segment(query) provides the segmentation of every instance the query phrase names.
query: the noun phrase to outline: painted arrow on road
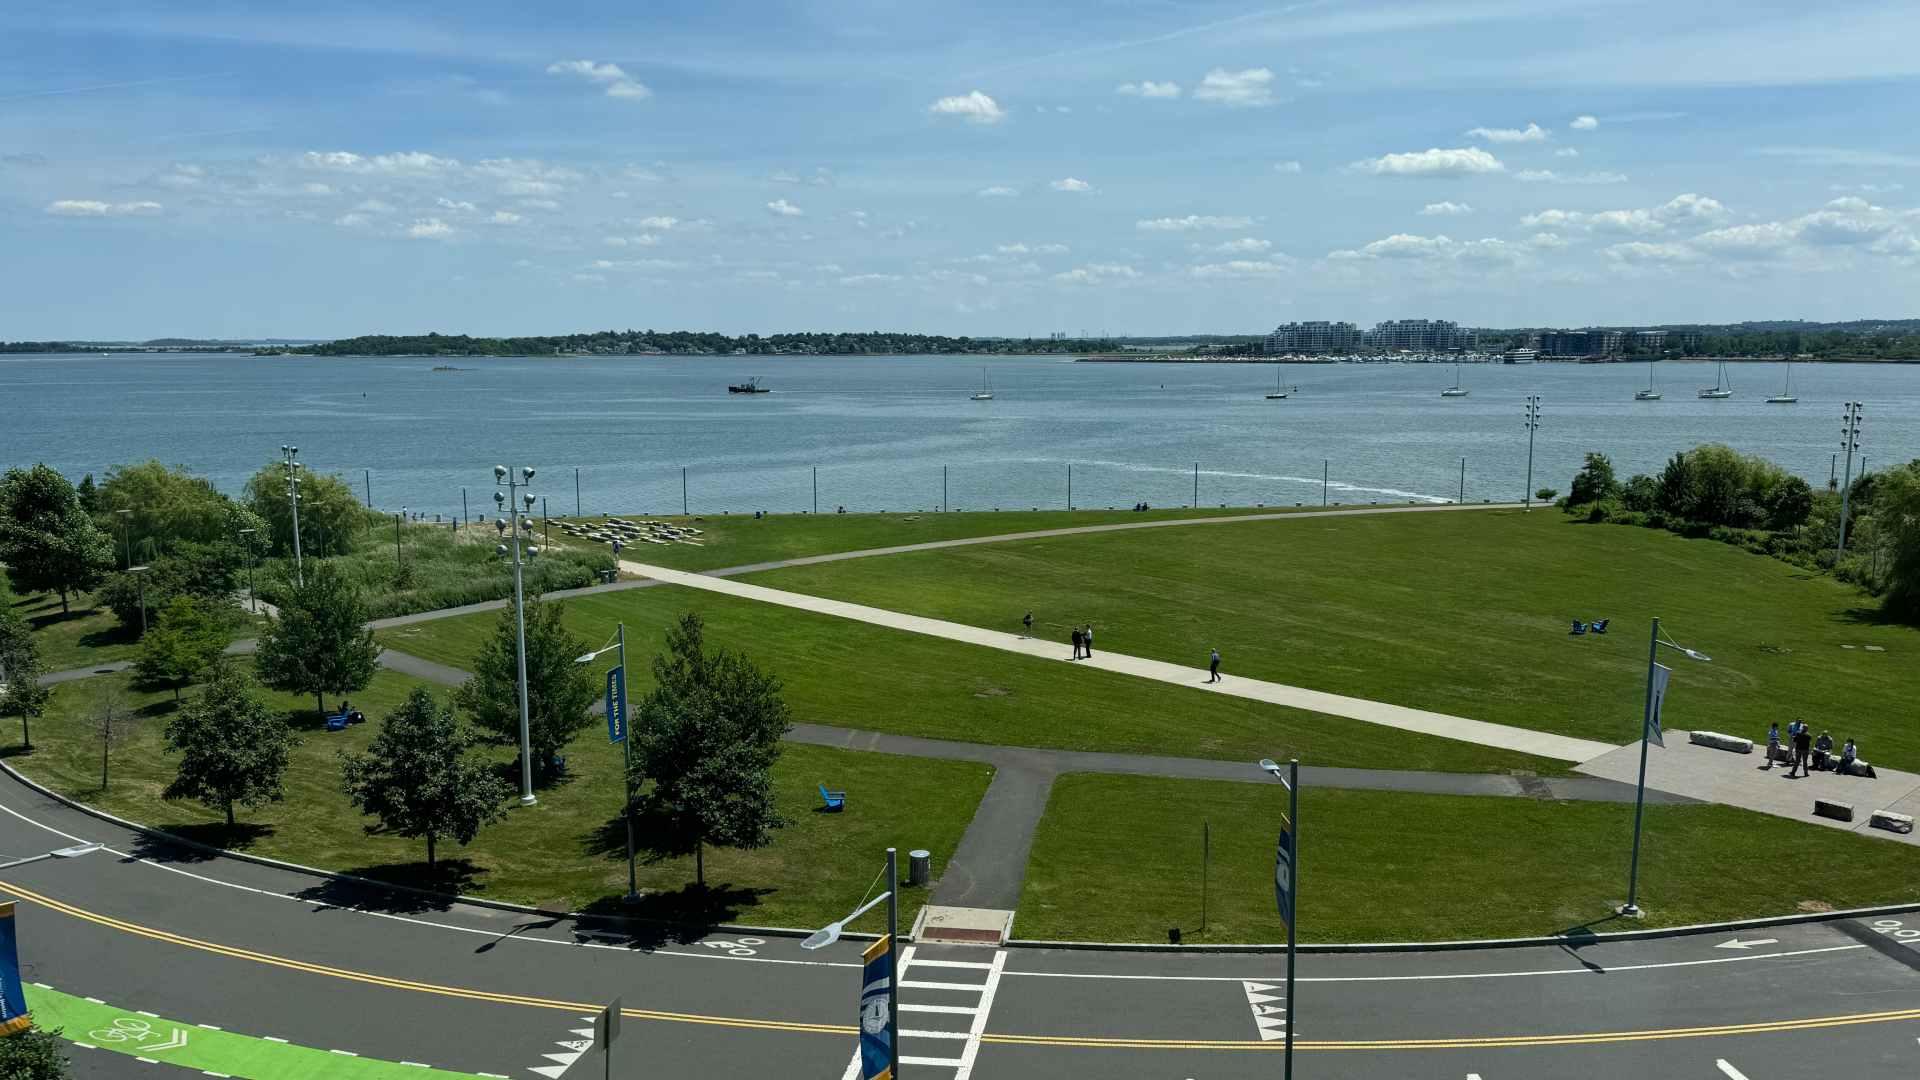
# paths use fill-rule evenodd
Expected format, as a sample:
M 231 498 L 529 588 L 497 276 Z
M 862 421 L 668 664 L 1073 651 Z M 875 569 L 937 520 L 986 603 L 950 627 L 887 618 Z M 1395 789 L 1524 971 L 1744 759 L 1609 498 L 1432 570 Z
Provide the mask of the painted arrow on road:
M 171 1037 L 166 1042 L 143 1046 L 142 1049 L 147 1052 L 163 1051 L 178 1048 L 186 1045 L 188 1041 L 186 1030 L 176 1027 Z
M 1726 942 L 1718 944 L 1714 948 L 1744 950 L 1758 946 L 1776 944 L 1779 939 L 1766 938 L 1743 941 L 1737 937 Z
M 1243 987 L 1253 1018 L 1262 1041 L 1274 1041 L 1286 1038 L 1286 1007 L 1282 1004 L 1274 1004 L 1286 1000 L 1279 986 L 1244 980 Z

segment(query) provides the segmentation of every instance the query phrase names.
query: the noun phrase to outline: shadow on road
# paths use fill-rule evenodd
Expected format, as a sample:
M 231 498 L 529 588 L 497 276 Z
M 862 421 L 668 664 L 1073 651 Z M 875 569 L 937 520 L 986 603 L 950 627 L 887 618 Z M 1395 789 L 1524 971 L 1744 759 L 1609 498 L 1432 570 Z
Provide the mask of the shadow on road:
M 394 914 L 412 914 L 448 910 L 455 902 L 454 894 L 471 894 L 481 888 L 486 871 L 465 859 L 441 859 L 431 869 L 423 862 L 395 863 L 357 867 L 341 871 L 346 875 L 405 887 L 397 889 L 384 889 L 375 884 L 335 879 L 326 880 L 294 894 L 298 899 L 325 905 Z
M 711 934 L 718 925 L 734 922 L 758 904 L 761 897 L 773 893 L 772 889 L 734 886 L 728 882 L 703 886 L 690 884 L 671 891 L 643 892 L 637 903 L 627 904 L 621 896 L 603 896 L 584 908 L 573 932 L 577 939 L 641 949 L 696 941 Z
M 260 840 L 273 835 L 274 826 L 240 821 L 231 827 L 221 822 L 186 822 L 150 826 L 167 835 L 144 832 L 140 833 L 130 849 L 131 857 L 164 864 L 177 863 L 204 863 L 220 857 L 217 853 L 206 848 L 244 851 Z M 176 837 L 190 843 L 174 843 L 169 837 Z M 205 845 L 205 849 L 189 845 L 193 844 Z

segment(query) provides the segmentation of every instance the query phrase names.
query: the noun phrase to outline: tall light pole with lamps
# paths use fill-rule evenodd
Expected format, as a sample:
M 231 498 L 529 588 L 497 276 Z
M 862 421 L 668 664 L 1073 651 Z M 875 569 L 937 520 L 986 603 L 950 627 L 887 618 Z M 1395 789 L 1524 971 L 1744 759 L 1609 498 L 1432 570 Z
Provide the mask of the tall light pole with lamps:
M 1661 619 L 1655 617 L 1652 622 L 1635 808 L 1633 837 L 1627 900 L 1618 910 L 1620 915 L 1637 918 L 1643 914 L 1637 903 L 1637 875 L 1640 850 L 1649 741 L 1657 742 L 1664 747 L 1660 721 L 1669 670 L 1657 663 L 1658 648 L 1664 645 L 1698 662 L 1711 662 L 1710 657 L 1695 650 L 1681 646 L 1661 636 Z
M 1843 503 L 1839 523 L 1836 564 L 1844 553 L 1849 512 L 1853 457 L 1859 446 L 1859 441 L 1863 403 L 1856 401 L 1846 402 L 1843 414 L 1842 439 L 1841 448 L 1846 456 L 1845 478 L 1842 484 Z
M 522 545 L 523 535 L 531 541 L 532 520 L 522 513 L 521 501 L 529 511 L 536 498 L 529 492 L 520 493 L 519 488 L 529 485 L 536 472 L 532 467 L 523 467 L 515 473 L 503 465 L 495 465 L 494 472 L 496 483 L 506 483 L 508 491 L 495 491 L 496 506 L 504 516 L 496 517 L 496 528 L 501 533 L 512 532 L 511 548 L 504 542 L 497 546 L 498 554 L 512 558 L 516 620 L 516 649 L 522 805 L 533 805 L 537 801 L 532 789 L 532 776 L 526 656 Z M 529 543 L 526 550 L 528 558 L 538 554 L 538 547 Z
M 304 588 L 303 558 L 301 548 L 301 537 L 298 512 L 300 499 L 299 494 L 301 465 L 297 461 L 298 447 L 282 444 L 282 452 L 292 519 L 293 546 L 296 562 L 296 584 Z
M 1524 425 L 1529 432 L 1527 474 L 1525 497 L 1526 508 L 1529 513 L 1534 496 L 1533 479 L 1535 433 L 1540 425 L 1541 401 L 1540 395 L 1531 395 L 1526 398 L 1526 407 Z

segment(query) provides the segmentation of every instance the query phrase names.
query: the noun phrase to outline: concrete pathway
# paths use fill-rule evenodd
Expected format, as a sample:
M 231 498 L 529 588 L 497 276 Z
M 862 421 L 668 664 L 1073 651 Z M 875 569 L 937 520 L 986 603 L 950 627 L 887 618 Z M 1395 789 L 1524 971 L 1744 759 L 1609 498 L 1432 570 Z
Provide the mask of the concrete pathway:
M 1571 762 L 1587 761 L 1614 750 L 1614 745 L 1470 719 L 1226 674 L 1220 683 L 1208 683 L 1205 670 L 1104 651 L 1077 663 L 1095 668 L 1226 695 L 1362 721 L 1389 727 Z M 1062 660 L 1060 643 L 956 623 L 624 560 L 621 570 L 669 583 L 1035 657 Z
M 1920 833 L 1899 834 L 1868 826 L 1872 811 L 1884 809 L 1920 818 L 1920 775 L 1876 766 L 1877 780 L 1822 772 L 1789 780 L 1787 766 L 1778 764 L 1765 770 L 1764 740 L 1748 755 L 1690 744 L 1687 731 L 1667 730 L 1665 747 L 1653 746 L 1648 748 L 1647 785 L 1652 789 L 1919 846 Z M 1581 773 L 1631 784 L 1637 776 L 1640 746 L 1636 741 L 1577 767 Z M 1812 815 L 1815 798 L 1839 800 L 1854 805 L 1855 819 L 1849 823 Z

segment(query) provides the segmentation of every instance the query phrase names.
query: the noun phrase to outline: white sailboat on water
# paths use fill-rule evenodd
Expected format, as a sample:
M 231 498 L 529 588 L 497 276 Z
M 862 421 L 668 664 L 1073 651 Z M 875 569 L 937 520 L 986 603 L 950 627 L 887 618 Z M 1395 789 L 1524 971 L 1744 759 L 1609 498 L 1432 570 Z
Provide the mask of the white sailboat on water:
M 1788 404 L 1797 403 L 1798 398 L 1791 393 L 1791 360 L 1786 365 L 1785 379 L 1781 393 L 1768 398 L 1766 403 L 1777 404 Z
M 1655 388 L 1653 364 L 1649 362 L 1649 378 L 1646 389 L 1635 391 L 1635 401 L 1657 401 L 1662 399 L 1662 393 Z
M 994 397 L 987 371 L 983 367 L 982 374 L 982 388 L 970 396 L 970 400 L 977 401 L 992 401 Z
M 1698 397 L 1702 399 L 1730 399 L 1733 395 L 1733 389 L 1726 378 L 1725 369 L 1725 361 L 1719 363 L 1717 378 L 1715 387 L 1698 389 Z
M 1289 387 L 1283 383 L 1283 370 L 1276 364 L 1276 388 L 1265 395 L 1265 400 L 1284 400 L 1288 398 L 1290 393 L 1298 392 L 1297 386 Z
M 1469 396 L 1469 390 L 1462 385 L 1459 365 L 1456 363 L 1456 375 L 1453 385 L 1441 391 L 1441 397 L 1446 398 L 1464 397 Z

